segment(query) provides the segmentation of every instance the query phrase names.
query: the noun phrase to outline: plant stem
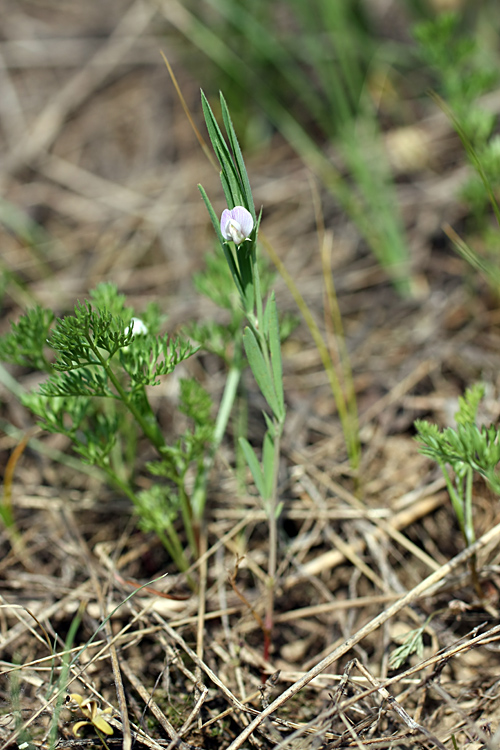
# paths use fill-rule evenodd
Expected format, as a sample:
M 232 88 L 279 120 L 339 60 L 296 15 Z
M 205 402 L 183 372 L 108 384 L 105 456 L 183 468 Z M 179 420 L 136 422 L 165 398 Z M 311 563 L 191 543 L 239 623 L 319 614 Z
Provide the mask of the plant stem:
M 174 561 L 179 570 L 184 571 L 190 566 L 187 561 L 178 535 L 172 524 L 166 528 L 166 533 L 162 530 L 156 529 L 155 533 L 157 534 L 171 557 Z M 120 478 L 111 468 L 105 465 L 99 466 L 106 474 L 110 483 L 120 490 L 126 496 L 130 499 L 135 507 L 140 507 L 136 494 L 128 483 Z
M 472 500 L 473 478 L 473 468 L 468 466 L 465 481 L 464 517 L 464 533 L 467 545 L 469 546 L 475 542 L 475 536 L 472 512 Z
M 224 390 L 217 415 L 212 442 L 208 453 L 205 459 L 202 472 L 198 478 L 191 497 L 191 506 L 195 522 L 199 524 L 203 516 L 206 498 L 208 479 L 214 461 L 215 455 L 225 433 L 232 410 L 241 377 L 242 368 L 241 363 L 241 343 L 238 351 L 233 358 L 233 361 L 238 363 L 231 366 L 228 373 Z
M 278 545 L 277 530 L 278 487 L 281 437 L 284 425 L 282 421 L 275 425 L 273 472 L 272 492 L 267 510 L 268 516 L 269 541 L 268 576 L 267 584 L 266 611 L 264 625 L 264 660 L 269 661 L 273 627 L 274 621 L 274 599 L 276 579 L 277 561 L 277 549 Z
M 184 487 L 185 483 L 185 479 L 182 475 L 177 483 L 181 509 L 181 513 L 183 518 L 184 526 L 188 540 L 188 542 L 195 557 L 199 557 L 198 545 L 193 526 L 193 515 L 191 505 L 187 494 Z
M 444 477 L 445 481 L 452 505 L 454 511 L 462 533 L 467 544 L 467 537 L 465 533 L 465 522 L 462 502 L 452 482 L 448 471 L 444 462 L 438 459 L 436 459 Z
M 86 338 L 94 354 L 103 368 L 121 400 L 137 422 L 145 435 L 159 452 L 165 445 L 165 441 L 152 412 L 150 405 L 143 388 L 142 397 L 143 406 L 149 411 L 149 419 L 145 418 L 134 402 L 130 395 L 123 387 L 119 379 L 115 374 L 109 364 L 109 361 L 103 357 L 99 349 L 95 345 L 91 336 L 87 334 Z
M 184 572 L 188 569 L 189 565 L 185 555 L 177 533 L 171 523 L 166 529 L 166 533 L 162 530 L 156 530 L 155 532 L 174 561 L 180 571 Z M 191 578 L 188 575 L 187 580 L 190 586 L 194 588 Z
M 464 534 L 467 546 L 472 545 L 475 541 L 475 535 L 472 514 L 473 469 L 469 465 L 465 479 L 464 524 Z M 484 598 L 484 592 L 480 582 L 477 567 L 477 559 L 475 554 L 470 558 L 469 565 L 472 583 L 475 591 L 481 602 Z

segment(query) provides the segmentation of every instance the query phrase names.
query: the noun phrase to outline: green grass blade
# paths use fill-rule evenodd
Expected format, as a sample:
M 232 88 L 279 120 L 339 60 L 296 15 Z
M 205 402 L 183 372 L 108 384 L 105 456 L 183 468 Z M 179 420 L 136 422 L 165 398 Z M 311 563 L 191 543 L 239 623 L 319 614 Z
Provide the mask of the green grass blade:
M 243 195 L 245 207 L 250 211 L 255 221 L 256 219 L 255 208 L 251 189 L 246 168 L 240 147 L 225 99 L 221 92 L 220 96 L 222 115 L 229 141 L 233 154 L 240 180 L 240 187 Z
M 264 436 L 262 456 L 262 463 L 265 493 L 263 497 L 264 500 L 269 501 L 272 495 L 275 469 L 275 442 L 269 432 L 268 430 Z
M 266 499 L 266 486 L 264 480 L 264 476 L 256 455 L 252 447 L 246 438 L 240 436 L 239 443 L 247 463 L 249 467 L 257 489 L 261 498 Z
M 255 335 L 251 329 L 248 327 L 244 330 L 243 341 L 246 355 L 256 381 L 265 399 L 275 416 L 279 418 L 280 412 L 280 406 L 275 392 L 273 380 Z
M 219 126 L 208 101 L 203 91 L 201 91 L 201 99 L 203 112 L 209 137 L 222 169 L 226 167 L 228 163 L 232 163 L 231 155 Z
M 203 92 L 202 93 L 202 106 L 205 118 L 207 129 L 214 151 L 221 166 L 222 172 L 221 178 L 225 195 L 229 208 L 232 208 L 237 205 L 241 205 L 241 187 L 238 172 L 229 149 L 211 108 Z

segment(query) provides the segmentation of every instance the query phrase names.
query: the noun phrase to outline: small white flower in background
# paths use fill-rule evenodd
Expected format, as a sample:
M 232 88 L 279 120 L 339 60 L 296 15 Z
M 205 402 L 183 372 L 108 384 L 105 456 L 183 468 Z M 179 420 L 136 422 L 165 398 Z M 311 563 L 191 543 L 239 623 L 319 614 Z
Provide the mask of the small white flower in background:
M 253 218 L 249 211 L 245 208 L 241 206 L 237 206 L 231 210 L 227 209 L 223 211 L 221 218 L 221 232 L 224 238 L 229 241 L 233 241 L 237 245 L 241 244 L 244 240 L 248 238 L 252 231 L 254 223 Z
M 139 335 L 143 335 L 148 333 L 148 329 L 142 320 L 136 317 L 132 317 L 129 325 L 125 331 L 126 335 L 131 332 L 134 336 Z

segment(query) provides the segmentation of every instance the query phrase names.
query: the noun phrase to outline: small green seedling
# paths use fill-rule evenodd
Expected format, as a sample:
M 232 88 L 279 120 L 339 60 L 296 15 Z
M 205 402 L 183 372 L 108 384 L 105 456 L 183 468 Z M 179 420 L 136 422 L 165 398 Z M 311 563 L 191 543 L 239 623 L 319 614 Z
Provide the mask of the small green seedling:
M 500 430 L 494 425 L 478 427 L 476 423 L 478 406 L 484 395 L 484 385 L 477 384 L 466 390 L 464 397 L 459 398 L 459 408 L 455 416 L 456 426 L 441 430 L 435 425 L 423 420 L 416 420 L 415 425 L 421 453 L 428 456 L 437 462 L 443 474 L 460 530 L 467 546 L 473 544 L 475 540 L 473 517 L 473 481 L 475 473 L 483 477 L 495 493 L 500 494 L 500 477 L 497 470 L 497 466 L 500 460 Z M 477 575 L 475 559 L 472 560 L 471 570 L 476 590 L 480 591 Z
M 420 659 L 423 655 L 424 646 L 423 639 L 423 634 L 428 621 L 421 627 L 408 631 L 405 635 L 404 642 L 391 653 L 389 660 L 389 666 L 393 669 L 398 669 L 415 652 Z

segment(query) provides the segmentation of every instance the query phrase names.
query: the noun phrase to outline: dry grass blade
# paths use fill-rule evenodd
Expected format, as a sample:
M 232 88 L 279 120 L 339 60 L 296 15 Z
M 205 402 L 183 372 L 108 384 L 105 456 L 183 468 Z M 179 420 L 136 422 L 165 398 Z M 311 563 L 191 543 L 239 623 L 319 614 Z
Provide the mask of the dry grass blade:
M 354 659 L 348 666 L 355 666 L 367 679 L 376 689 L 379 693 L 388 703 L 390 708 L 394 710 L 411 732 L 419 732 L 432 742 L 440 750 L 447 750 L 446 746 L 431 732 L 425 727 L 421 725 L 409 716 L 409 715 L 400 704 L 376 678 L 372 676 L 368 670 L 360 663 L 358 659 Z
M 180 736 L 175 730 L 155 701 L 153 697 L 144 686 L 139 679 L 135 676 L 127 662 L 124 662 L 121 669 L 133 687 L 138 693 L 144 702 L 146 707 L 153 715 L 163 728 L 172 741 L 176 743 L 175 747 L 178 747 L 182 750 L 190 750 L 193 746 L 183 742 Z
M 405 607 L 468 560 L 486 546 L 500 537 L 500 523 L 483 535 L 474 545 L 466 549 L 441 568 L 430 575 L 423 581 L 363 627 L 356 633 L 322 660 L 303 677 L 291 686 L 256 717 L 229 746 L 227 750 L 238 750 L 248 738 L 259 726 L 266 717 L 271 715 L 310 682 L 314 677 L 318 675 L 364 639 L 368 635 L 377 629 Z

